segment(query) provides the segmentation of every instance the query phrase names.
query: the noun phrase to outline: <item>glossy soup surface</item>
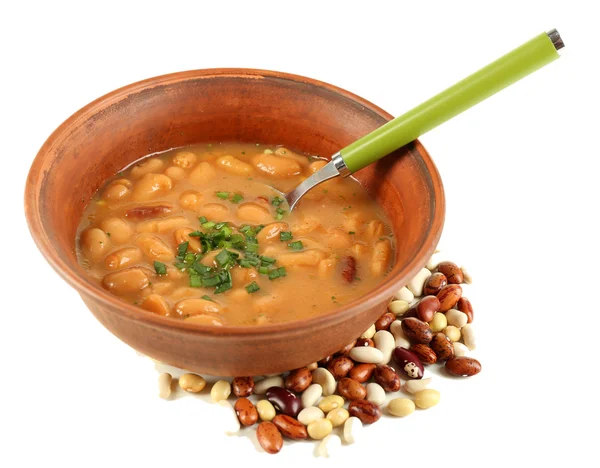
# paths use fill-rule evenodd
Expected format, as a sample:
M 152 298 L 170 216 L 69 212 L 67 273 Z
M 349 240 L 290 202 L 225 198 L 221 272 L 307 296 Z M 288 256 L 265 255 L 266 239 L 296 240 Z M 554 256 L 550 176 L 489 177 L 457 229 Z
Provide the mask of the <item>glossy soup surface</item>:
M 286 192 L 327 163 L 324 159 L 302 155 L 285 148 L 251 144 L 201 144 L 147 157 L 115 176 L 100 189 L 87 208 L 78 232 L 78 253 L 81 265 L 112 294 L 154 313 L 204 324 L 260 324 L 293 320 L 321 314 L 363 295 L 373 289 L 390 268 L 393 244 L 390 228 L 381 210 L 356 180 L 337 178 L 320 185 L 306 195 L 291 214 L 270 187 Z

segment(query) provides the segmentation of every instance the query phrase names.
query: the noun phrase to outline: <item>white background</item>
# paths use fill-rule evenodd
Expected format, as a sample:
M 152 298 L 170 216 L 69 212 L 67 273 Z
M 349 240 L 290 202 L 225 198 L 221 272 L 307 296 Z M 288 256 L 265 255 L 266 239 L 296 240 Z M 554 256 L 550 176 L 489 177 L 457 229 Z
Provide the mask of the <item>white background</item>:
M 597 23 L 592 1 L 448 2 L 303 2 L 122 2 L 3 2 L 0 8 L 2 155 L 1 303 L 0 342 L 0 465 L 4 467 L 37 466 L 204 466 L 210 463 L 280 465 L 367 463 L 371 458 L 390 466 L 596 466 L 598 403 L 597 373 L 598 273 L 598 156 L 599 55 Z M 22 196 L 27 170 L 43 141 L 67 117 L 88 102 L 120 86 L 155 75 L 195 68 L 246 67 L 280 70 L 313 77 L 351 90 L 397 115 L 543 31 L 558 27 L 566 44 L 561 59 L 422 138 L 443 176 L 448 204 L 442 248 L 471 270 L 476 280 L 468 294 L 474 303 L 479 342 L 477 353 L 485 371 L 466 382 L 437 379 L 434 386 L 442 391 L 441 405 L 400 420 L 384 418 L 366 431 L 361 444 L 343 448 L 334 459 L 314 459 L 312 443 L 287 444 L 278 456 L 265 456 L 248 436 L 228 437 L 215 427 L 215 407 L 193 396 L 166 402 L 157 398 L 154 366 L 103 329 L 72 290 L 51 270 L 32 243 L 23 217 Z

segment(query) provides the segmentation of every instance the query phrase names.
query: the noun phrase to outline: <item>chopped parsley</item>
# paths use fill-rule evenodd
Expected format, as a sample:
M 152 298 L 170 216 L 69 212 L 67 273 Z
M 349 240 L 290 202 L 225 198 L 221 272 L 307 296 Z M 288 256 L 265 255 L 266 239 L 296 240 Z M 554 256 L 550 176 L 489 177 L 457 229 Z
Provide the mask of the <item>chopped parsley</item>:
M 271 204 L 276 207 L 277 207 L 281 205 L 284 201 L 283 199 L 277 196 L 276 196 L 272 199 Z
M 243 196 L 239 194 L 234 194 L 234 195 L 231 200 L 232 202 L 232 203 L 236 204 L 240 203 L 243 199 Z
M 220 191 L 222 192 L 216 192 L 215 195 L 219 198 L 225 200 L 227 200 L 229 196 L 229 192 L 224 192 Z
M 154 262 L 154 268 L 157 274 L 160 275 L 164 275 L 167 273 L 167 269 L 165 264 L 161 262 L 155 261 Z
M 302 241 L 296 241 L 289 243 L 287 246 L 293 250 L 301 250 L 303 249 L 303 245 Z
M 276 219 L 279 220 L 283 219 L 283 215 L 287 212 L 286 211 L 280 208 L 277 208 L 276 213 Z
M 293 237 L 293 235 L 291 231 L 281 231 L 280 234 L 280 240 L 283 241 L 288 241 L 292 239 Z

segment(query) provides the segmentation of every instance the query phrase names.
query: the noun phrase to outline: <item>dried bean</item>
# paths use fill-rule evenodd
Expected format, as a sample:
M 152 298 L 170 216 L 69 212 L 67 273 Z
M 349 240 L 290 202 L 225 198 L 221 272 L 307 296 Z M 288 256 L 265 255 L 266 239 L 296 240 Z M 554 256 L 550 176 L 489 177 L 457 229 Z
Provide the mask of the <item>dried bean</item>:
M 167 399 L 171 396 L 171 388 L 172 378 L 171 374 L 163 373 L 158 376 L 159 396 L 160 398 Z
M 414 300 L 415 296 L 414 295 L 407 287 L 402 287 L 393 297 L 397 300 L 406 301 L 404 302 L 410 303 Z
M 259 423 L 256 434 L 258 442 L 267 453 L 274 454 L 279 452 L 283 445 L 283 439 L 277 427 L 271 422 L 265 422 L 267 421 Z
M 400 347 L 397 347 L 394 351 L 394 358 L 399 365 L 399 369 L 404 373 L 407 378 L 412 379 L 421 379 L 423 376 L 424 368 L 417 355 L 411 351 Z
M 355 380 L 350 378 L 344 377 L 338 383 L 337 392 L 344 398 L 348 400 L 358 400 L 366 398 L 366 390 L 361 383 Z
M 426 379 L 414 380 L 409 380 L 404 384 L 403 389 L 406 392 L 414 394 L 424 389 L 431 383 L 432 379 L 430 378 L 424 378 Z
M 382 352 L 383 356 L 381 363 L 386 364 L 390 362 L 393 350 L 396 346 L 394 336 L 389 331 L 383 330 L 379 330 L 375 335 L 373 339 L 376 347 L 378 349 Z
M 333 428 L 343 425 L 349 417 L 349 412 L 345 408 L 336 408 L 332 410 L 327 414 L 327 419 L 331 420 Z
M 430 295 L 421 299 L 416 308 L 416 314 L 418 319 L 423 321 L 428 322 L 432 320 L 434 315 L 440 308 L 440 303 L 439 299 L 435 296 Z
M 374 371 L 378 366 L 375 364 L 362 363 L 355 366 L 351 369 L 347 376 L 361 383 L 367 382 L 371 378 Z
M 384 357 L 382 352 L 378 348 L 364 347 L 355 347 L 349 352 L 349 357 L 355 361 L 362 363 L 372 363 L 377 364 L 382 362 Z
M 358 418 L 364 424 L 371 424 L 375 422 L 380 419 L 381 415 L 381 410 L 379 406 L 372 402 L 365 400 L 358 400 L 356 401 L 352 401 L 349 406 L 348 409 L 350 415 Z
M 362 422 L 356 417 L 352 416 L 347 419 L 345 423 L 344 422 L 343 435 L 344 439 L 347 444 L 351 444 L 355 443 L 356 439 L 357 439 L 360 432 L 362 432 L 363 428 Z
M 388 413 L 394 416 L 400 417 L 404 417 L 409 415 L 413 413 L 415 409 L 415 403 L 411 400 L 407 398 L 397 398 L 390 401 L 387 406 Z
M 456 306 L 457 309 L 462 312 L 466 314 L 468 319 L 468 323 L 472 323 L 474 316 L 473 308 L 471 303 L 467 298 L 463 297 L 461 297 L 458 302 Z
M 229 382 L 224 380 L 218 380 L 213 386 L 210 393 L 211 394 L 211 398 L 213 402 L 218 402 L 226 399 L 230 396 L 231 392 L 231 386 Z
M 467 348 L 472 351 L 476 348 L 476 343 L 474 330 L 472 324 L 466 324 L 461 330 L 463 341 Z
M 386 312 L 380 317 L 379 318 L 374 324 L 377 331 L 384 330 L 388 330 L 391 324 L 396 318 L 396 314 L 395 314 L 391 312 Z
M 338 395 L 329 395 L 321 400 L 317 406 L 326 414 L 333 409 L 340 407 L 343 407 L 344 403 L 344 399 Z
M 379 406 L 383 405 L 386 398 L 385 391 L 382 386 L 375 382 L 367 383 L 366 390 L 367 388 L 367 400 Z
M 437 333 L 442 331 L 448 324 L 445 314 L 438 312 L 436 312 L 433 317 L 432 319 L 429 323 L 429 325 L 433 333 Z
M 345 356 L 339 356 L 335 358 L 331 361 L 327 367 L 330 372 L 336 380 L 338 380 L 346 376 L 354 366 L 353 360 L 349 357 L 344 355 Z
M 377 383 L 387 392 L 395 392 L 399 390 L 401 385 L 400 379 L 393 368 L 387 365 L 378 366 L 374 373 L 374 378 Z
M 235 403 L 234 408 L 237 416 L 241 424 L 245 426 L 250 426 L 256 423 L 258 420 L 259 415 L 257 410 L 253 403 L 249 399 L 245 398 L 239 398 Z
M 307 438 L 308 436 L 307 430 L 305 426 L 297 420 L 289 416 L 283 414 L 279 414 L 273 418 L 272 422 L 278 429 L 283 436 L 295 440 L 302 440 Z
M 310 407 L 316 404 L 323 392 L 323 387 L 317 383 L 313 383 L 303 392 L 301 397 L 302 407 L 306 408 Z
M 362 338 L 358 338 L 356 342 L 355 347 L 375 347 L 374 342 L 372 339 Z
M 232 386 L 233 392 L 236 397 L 247 397 L 252 395 L 254 387 L 254 381 L 252 377 L 235 377 L 232 382 Z
M 470 357 L 464 356 L 459 357 L 454 357 L 448 360 L 445 366 L 447 371 L 452 374 L 458 376 L 472 376 L 478 374 L 481 370 L 481 365 L 478 360 Z
M 410 308 L 408 302 L 401 300 L 394 300 L 389 304 L 388 309 L 389 311 L 397 316 L 401 316 L 404 315 L 406 311 Z
M 454 263 L 446 261 L 439 263 L 437 268 L 439 272 L 445 275 L 447 279 L 449 284 L 459 284 L 463 283 L 463 274 L 460 268 Z
M 337 384 L 335 379 L 331 373 L 327 369 L 319 367 L 312 372 L 313 382 L 320 385 L 322 388 L 322 394 L 326 396 L 333 394 L 335 390 Z
M 463 327 L 468 323 L 468 319 L 467 315 L 460 311 L 456 309 L 451 309 L 445 313 L 448 324 L 455 326 L 459 329 Z
M 426 267 L 420 270 L 406 286 L 414 295 L 416 298 L 422 295 L 424 285 L 425 281 L 433 274 Z
M 435 405 L 439 402 L 440 398 L 440 394 L 437 390 L 429 389 L 425 389 L 416 393 L 414 402 L 416 406 L 422 409 L 427 409 Z
M 272 387 L 267 390 L 266 395 L 267 400 L 271 402 L 275 408 L 275 409 L 284 414 L 292 417 L 296 417 L 302 407 L 300 399 L 293 393 L 285 388 L 277 387 Z
M 318 407 L 311 406 L 305 408 L 301 410 L 297 417 L 298 421 L 306 426 L 315 420 L 325 418 L 324 412 Z
M 437 361 L 445 361 L 451 358 L 454 354 L 454 350 L 453 343 L 442 333 L 436 333 L 430 343 L 431 348 L 434 352 L 437 357 Z
M 310 423 L 307 428 L 308 434 L 311 438 L 315 440 L 319 440 L 323 439 L 332 432 L 333 428 L 331 421 L 327 419 L 319 419 Z
M 424 285 L 423 292 L 426 295 L 437 295 L 443 287 L 444 287 L 449 283 L 446 277 L 443 273 L 437 272 L 431 275 L 426 281 Z
M 420 360 L 424 365 L 429 365 L 437 363 L 437 356 L 433 349 L 427 345 L 421 344 L 416 344 L 409 349 L 418 356 Z
M 448 311 L 456 305 L 462 294 L 462 289 L 460 285 L 454 284 L 449 284 L 443 288 L 436 296 L 440 302 L 440 306 L 439 311 L 444 312 Z
M 274 406 L 267 400 L 260 400 L 256 406 L 258 413 L 262 421 L 271 421 L 275 417 L 276 413 Z
M 412 343 L 416 344 L 420 343 L 424 344 L 428 344 L 431 340 L 433 336 L 433 333 L 427 323 L 413 317 L 409 317 L 402 320 L 401 325 L 403 331 L 405 335 Z
M 268 389 L 272 387 L 284 387 L 284 380 L 281 376 L 278 375 L 274 376 L 268 377 L 255 383 L 254 390 L 254 394 L 261 395 L 265 394 Z
M 312 382 L 312 375 L 310 371 L 305 367 L 298 369 L 291 372 L 288 376 L 285 381 L 285 388 L 292 391 L 297 392 L 303 392 Z

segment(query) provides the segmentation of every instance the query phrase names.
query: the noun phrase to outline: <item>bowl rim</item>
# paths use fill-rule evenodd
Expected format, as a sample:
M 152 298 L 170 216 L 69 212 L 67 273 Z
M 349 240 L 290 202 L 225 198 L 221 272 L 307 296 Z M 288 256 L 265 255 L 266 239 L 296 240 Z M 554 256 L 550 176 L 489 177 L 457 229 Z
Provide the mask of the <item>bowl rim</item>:
M 362 309 L 367 309 L 375 306 L 396 292 L 398 275 L 389 276 L 373 290 L 363 296 L 323 314 L 307 318 L 261 325 L 234 325 L 214 326 L 197 324 L 158 315 L 123 301 L 98 287 L 94 287 L 56 253 L 42 222 L 37 195 L 41 186 L 37 181 L 44 178 L 41 169 L 52 149 L 67 134 L 68 130 L 103 108 L 113 105 L 133 94 L 152 87 L 169 85 L 193 79 L 208 79 L 216 77 L 249 78 L 272 78 L 292 81 L 319 87 L 359 104 L 367 110 L 389 121 L 393 116 L 369 101 L 351 92 L 328 83 L 299 75 L 269 70 L 241 68 L 213 68 L 183 71 L 158 76 L 135 82 L 112 91 L 94 100 L 67 118 L 47 139 L 38 152 L 30 168 L 25 187 L 25 213 L 31 235 L 41 253 L 55 271 L 81 295 L 89 297 L 129 319 L 153 326 L 172 329 L 180 332 L 213 336 L 229 335 L 260 339 L 265 336 L 285 332 L 289 334 L 300 333 L 308 328 L 314 330 L 348 320 Z M 424 266 L 417 259 L 430 258 L 440 238 L 445 216 L 445 198 L 441 177 L 430 156 L 419 140 L 415 140 L 413 152 L 426 169 L 425 173 L 433 192 L 432 215 L 429 228 L 422 246 L 416 251 L 403 270 L 408 279 Z

